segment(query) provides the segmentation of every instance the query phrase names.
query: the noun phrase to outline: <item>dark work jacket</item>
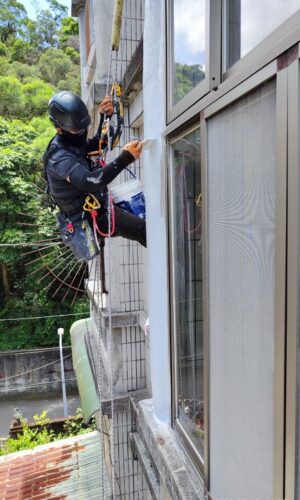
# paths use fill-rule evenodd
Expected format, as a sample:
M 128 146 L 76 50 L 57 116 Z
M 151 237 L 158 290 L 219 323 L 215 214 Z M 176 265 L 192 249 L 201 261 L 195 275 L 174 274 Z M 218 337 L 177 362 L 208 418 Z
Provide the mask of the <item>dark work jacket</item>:
M 48 184 L 50 193 L 55 202 L 65 215 L 71 216 L 81 212 L 86 195 L 90 193 L 101 195 L 109 183 L 128 165 L 134 161 L 133 156 L 127 151 L 123 150 L 120 155 L 115 160 L 104 167 L 95 169 L 92 164 L 91 160 L 87 157 L 87 153 L 98 149 L 99 139 L 98 135 L 91 139 L 81 148 L 71 145 L 64 140 L 63 136 L 57 134 L 52 140 L 49 145 L 43 159 L 45 177 Z

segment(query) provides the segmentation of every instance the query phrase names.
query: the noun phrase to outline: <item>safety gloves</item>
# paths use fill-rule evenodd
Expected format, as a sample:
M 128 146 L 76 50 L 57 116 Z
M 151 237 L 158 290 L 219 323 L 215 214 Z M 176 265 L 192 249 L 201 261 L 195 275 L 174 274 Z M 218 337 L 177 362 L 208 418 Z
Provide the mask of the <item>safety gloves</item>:
M 143 147 L 142 142 L 138 140 L 135 140 L 130 142 L 124 146 L 123 150 L 127 151 L 133 156 L 135 160 L 138 160 L 139 159 L 142 152 Z
M 114 112 L 114 108 L 113 104 L 112 99 L 110 96 L 106 96 L 103 100 L 99 105 L 99 112 L 109 117 L 111 117 Z

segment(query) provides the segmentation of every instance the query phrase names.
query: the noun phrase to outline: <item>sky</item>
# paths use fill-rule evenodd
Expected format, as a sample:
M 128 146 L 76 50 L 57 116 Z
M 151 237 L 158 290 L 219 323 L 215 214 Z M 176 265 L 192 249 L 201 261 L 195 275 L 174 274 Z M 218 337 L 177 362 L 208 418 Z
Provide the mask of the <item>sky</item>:
M 35 19 L 36 15 L 35 14 L 37 9 L 36 6 L 37 6 L 41 9 L 46 9 L 48 6 L 46 0 L 19 0 L 20 3 L 23 4 L 27 11 L 28 17 Z M 69 9 L 69 14 L 70 12 L 71 0 L 58 0 L 60 4 L 61 4 L 68 7 Z

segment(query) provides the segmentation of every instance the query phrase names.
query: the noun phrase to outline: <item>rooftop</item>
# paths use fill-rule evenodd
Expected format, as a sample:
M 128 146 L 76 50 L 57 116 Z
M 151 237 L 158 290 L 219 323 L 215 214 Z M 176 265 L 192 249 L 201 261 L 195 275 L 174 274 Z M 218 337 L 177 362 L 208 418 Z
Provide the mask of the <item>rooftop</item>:
M 20 500 L 31 499 L 40 500 L 44 499 L 57 500 L 80 498 L 83 493 L 85 500 L 105 497 L 102 493 L 109 490 L 107 478 L 103 482 L 102 465 L 102 455 L 100 436 L 97 430 L 89 433 L 61 440 L 45 445 L 38 446 L 34 449 L 18 452 L 0 457 L 0 498 L 4 500 Z

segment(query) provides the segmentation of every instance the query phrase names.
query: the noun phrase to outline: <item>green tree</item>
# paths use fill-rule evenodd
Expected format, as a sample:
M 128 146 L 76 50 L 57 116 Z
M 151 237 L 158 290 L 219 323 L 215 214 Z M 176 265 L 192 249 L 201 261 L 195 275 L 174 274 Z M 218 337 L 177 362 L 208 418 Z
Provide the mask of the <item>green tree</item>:
M 0 104 L 0 115 L 5 116 L 11 119 L 16 118 L 23 114 L 25 109 L 25 98 L 22 85 L 16 77 L 10 76 L 5 76 L 0 79 L 0 93 L 1 97 Z
M 22 35 L 26 19 L 27 19 L 27 13 L 25 7 L 19 2 L 15 0 L 2 0 L 0 4 L 0 39 L 2 43 L 7 43 L 11 37 L 15 38 L 19 35 Z
M 3 42 L 0 42 L 0 57 L 7 57 L 8 53 L 7 48 Z
M 59 36 L 59 48 L 65 51 L 66 49 L 71 48 L 75 50 L 79 55 L 79 28 L 77 19 L 71 17 L 67 17 L 62 19 L 61 26 L 58 36 Z
M 58 47 L 58 40 L 60 25 L 62 21 L 63 17 L 65 17 L 68 9 L 64 6 L 60 4 L 55 0 L 48 0 L 49 9 L 43 10 L 39 10 L 37 15 L 36 28 L 37 38 L 39 41 L 39 47 L 42 49 L 46 49 L 50 47 Z
M 55 217 L 45 206 L 44 202 L 41 158 L 54 131 L 46 113 L 48 100 L 55 91 L 67 88 L 80 94 L 78 25 L 76 20 L 65 17 L 66 9 L 55 0 L 48 0 L 49 9 L 45 11 L 39 10 L 36 21 L 28 19 L 25 8 L 15 0 L 5 0 L 0 3 L 0 175 L 0 224 L 1 242 L 8 245 L 0 247 L 0 318 L 12 318 L 17 316 L 51 316 L 77 311 L 82 315 L 87 312 L 87 300 L 76 300 L 75 306 L 71 306 L 71 300 L 60 301 L 66 290 L 53 299 L 49 288 L 40 284 L 37 271 L 42 262 L 31 264 L 32 256 L 18 244 L 57 236 Z M 74 319 L 49 318 L 39 321 L 13 322 L 1 323 L 0 348 L 13 348 L 57 345 L 56 332 L 59 326 L 64 326 L 66 333 Z M 58 273 L 65 264 L 59 245 L 43 261 L 50 269 L 57 265 Z M 63 340 L 69 342 L 68 333 Z
M 194 88 L 205 76 L 205 74 L 201 65 L 191 65 L 176 63 L 175 65 L 176 77 L 175 100 L 176 102 L 183 98 L 186 94 Z
M 17 61 L 15 61 L 8 63 L 6 60 L 6 65 L 3 61 L 3 73 L 1 70 L 1 59 L 0 61 L 0 74 L 2 73 L 3 75 L 16 77 L 20 82 L 24 82 L 28 78 L 40 78 L 40 73 L 38 67 Z
M 16 61 L 30 65 L 37 63 L 39 57 L 39 53 L 35 47 L 30 43 L 23 39 L 17 38 L 19 39 L 15 39 L 11 47 L 10 54 L 12 61 Z
M 60 81 L 65 79 L 67 74 L 72 68 L 72 62 L 69 56 L 68 56 L 60 49 L 50 48 L 40 57 L 39 64 L 39 68 L 43 79 L 48 83 L 56 87 Z
M 25 98 L 26 110 L 26 115 L 31 117 L 35 115 L 40 115 L 44 114 L 47 108 L 48 102 L 50 98 L 54 92 L 54 88 L 45 82 L 38 79 L 32 79 L 23 85 L 23 90 Z

